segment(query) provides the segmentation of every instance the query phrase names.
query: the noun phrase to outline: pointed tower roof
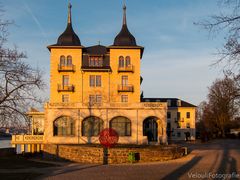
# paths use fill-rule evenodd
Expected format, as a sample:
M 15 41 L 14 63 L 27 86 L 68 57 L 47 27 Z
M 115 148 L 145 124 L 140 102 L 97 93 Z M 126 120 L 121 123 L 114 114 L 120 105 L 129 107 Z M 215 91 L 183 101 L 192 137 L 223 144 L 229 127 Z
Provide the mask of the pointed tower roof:
M 81 46 L 81 43 L 79 38 L 74 31 L 72 27 L 72 25 L 71 10 L 72 6 L 69 2 L 68 9 L 68 21 L 67 26 L 65 30 L 59 37 L 56 45 L 61 46 Z
M 123 21 L 122 28 L 120 32 L 115 38 L 113 46 L 137 46 L 135 38 L 129 31 L 127 25 L 126 10 L 126 6 L 124 3 L 123 10 Z

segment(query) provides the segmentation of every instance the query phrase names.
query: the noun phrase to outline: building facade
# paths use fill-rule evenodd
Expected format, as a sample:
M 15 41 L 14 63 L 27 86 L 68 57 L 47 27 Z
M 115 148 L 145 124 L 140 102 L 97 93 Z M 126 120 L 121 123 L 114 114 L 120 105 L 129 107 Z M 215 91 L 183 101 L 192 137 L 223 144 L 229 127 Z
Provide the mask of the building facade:
M 119 143 L 140 144 L 151 142 L 158 143 L 166 143 L 166 115 L 167 107 L 166 103 L 141 103 L 141 83 L 140 66 L 144 48 L 137 45 L 135 38 L 129 31 L 127 26 L 126 11 L 126 5 L 123 9 L 123 22 L 121 31 L 114 40 L 113 45 L 109 46 L 98 45 L 89 47 L 84 47 L 81 43 L 80 39 L 75 33 L 72 26 L 71 5 L 69 5 L 68 16 L 68 21 L 66 29 L 59 37 L 56 44 L 48 46 L 50 53 L 50 101 L 45 106 L 44 143 L 67 144 L 99 143 L 98 136 L 101 131 L 106 128 L 112 128 L 116 130 L 120 136 Z M 154 126 L 151 125 L 154 121 Z M 152 136 L 147 136 L 148 133 Z
M 32 136 L 13 136 L 12 144 L 32 144 L 30 149 L 38 147 L 42 148 L 42 144 L 76 144 L 99 143 L 99 133 L 106 128 L 113 128 L 119 133 L 119 144 L 167 144 L 167 124 L 169 127 L 169 121 L 172 131 L 171 137 L 174 138 L 174 133 L 178 135 L 175 125 L 174 116 L 178 111 L 185 112 L 190 110 L 183 107 L 177 107 L 169 106 L 167 101 L 160 99 L 143 98 L 141 91 L 141 84 L 143 79 L 140 71 L 142 55 L 145 49 L 141 46 L 137 45 L 135 37 L 130 32 L 127 26 L 126 10 L 126 6 L 123 7 L 123 17 L 122 28 L 113 41 L 113 45 L 105 46 L 99 44 L 91 47 L 86 47 L 82 45 L 80 39 L 73 29 L 71 11 L 72 6 L 69 3 L 67 26 L 65 30 L 59 37 L 56 44 L 51 45 L 47 47 L 50 53 L 50 100 L 45 105 L 44 113 L 30 112 L 29 114 L 33 120 L 41 117 L 44 122 L 43 135 L 36 134 L 39 130 L 36 131 L 33 126 Z M 191 128 L 195 128 L 195 121 L 190 121 Z M 168 113 L 172 113 L 172 118 L 167 119 Z M 195 118 L 195 113 L 191 112 L 192 114 L 191 118 Z

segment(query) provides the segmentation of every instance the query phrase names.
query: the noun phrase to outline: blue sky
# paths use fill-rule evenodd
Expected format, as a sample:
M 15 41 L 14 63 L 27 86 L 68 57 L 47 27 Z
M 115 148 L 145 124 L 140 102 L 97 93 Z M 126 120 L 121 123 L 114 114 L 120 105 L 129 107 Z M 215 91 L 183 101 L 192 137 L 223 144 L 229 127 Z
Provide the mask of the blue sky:
M 209 38 L 209 33 L 193 23 L 202 20 L 219 11 L 217 0 L 140 0 L 127 0 L 127 16 L 128 26 L 131 32 L 135 37 L 138 44 L 145 47 L 141 70 L 144 80 L 142 85 L 142 89 L 145 97 L 176 97 L 190 102 L 197 105 L 203 100 L 205 100 L 208 91 L 207 87 L 218 77 L 222 77 L 221 68 L 213 67 L 210 66 L 217 58 L 214 54 L 217 48 L 220 48 L 223 43 L 223 38 Z M 49 86 L 49 52 L 46 48 L 47 45 L 56 43 L 58 36 L 65 30 L 67 18 L 67 0 L 8 0 L 2 2 L 5 12 L 3 17 L 15 21 L 15 25 L 10 27 L 10 33 L 9 40 L 12 45 L 16 45 L 28 54 L 28 61 L 31 65 L 40 67 L 45 73 L 45 79 Z M 71 0 L 72 6 L 73 26 L 75 31 L 79 36 L 83 46 L 97 45 L 99 40 L 104 45 L 111 45 L 115 37 L 120 30 L 122 21 L 122 0 Z M 48 97 L 49 90 L 46 88 L 46 97 Z

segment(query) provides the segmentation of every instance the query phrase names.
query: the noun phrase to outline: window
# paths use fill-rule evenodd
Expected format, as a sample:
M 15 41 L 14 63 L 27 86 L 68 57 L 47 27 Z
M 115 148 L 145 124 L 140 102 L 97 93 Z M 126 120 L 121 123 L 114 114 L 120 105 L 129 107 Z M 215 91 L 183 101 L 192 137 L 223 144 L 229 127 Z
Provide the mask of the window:
M 167 100 L 167 106 L 170 107 L 171 105 L 171 100 Z
M 94 75 L 90 75 L 90 79 L 89 77 L 90 81 L 90 87 L 95 87 L 95 76 Z
M 65 65 L 65 56 L 61 55 L 63 56 L 60 56 L 60 65 Z
M 126 64 L 125 62 L 126 67 L 130 66 L 131 65 L 131 61 L 130 56 L 127 56 L 125 60 L 126 60 Z
M 121 98 L 121 102 L 128 102 L 128 95 L 122 95 Z
M 167 124 L 167 130 L 170 131 L 171 131 L 171 123 L 169 121 Z
M 101 103 L 102 101 L 102 96 L 100 95 L 96 95 L 96 103 Z
M 94 67 L 102 67 L 103 65 L 103 57 L 101 56 L 90 56 L 89 59 L 89 66 Z
M 68 55 L 66 60 L 65 56 L 61 55 L 63 56 L 60 56 L 60 65 L 63 66 L 71 66 L 72 64 L 72 56 L 69 55 L 69 57 Z
M 66 102 L 65 103 L 69 102 L 69 95 L 62 95 L 62 102 Z
M 112 128 L 116 130 L 118 132 L 119 136 L 131 136 L 131 122 L 128 118 L 124 117 L 117 117 L 113 118 L 110 122 L 110 128 Z
M 95 95 L 89 95 L 89 101 L 90 105 L 94 105 L 95 101 Z
M 181 116 L 181 113 L 179 112 L 177 112 L 177 121 L 179 121 Z
M 187 112 L 186 115 L 187 118 L 190 118 L 190 112 Z
M 72 56 L 67 56 L 67 61 L 66 65 L 69 66 L 73 65 L 72 64 Z
M 75 122 L 72 118 L 65 116 L 63 116 L 58 118 L 53 122 L 54 130 L 54 134 L 52 135 L 57 136 L 74 136 L 75 134 Z
M 124 58 L 125 57 L 121 56 L 119 58 L 119 67 L 123 68 L 124 66 Z
M 101 77 L 102 76 L 98 75 L 96 77 L 96 87 L 101 87 Z
M 122 76 L 122 85 L 128 85 L 128 76 Z
M 180 107 L 181 105 L 181 100 L 177 100 L 177 106 Z
M 181 132 L 177 132 L 177 137 L 181 137 Z
M 102 102 L 102 96 L 100 95 L 89 95 L 89 101 L 90 105 L 99 104 L 103 103 Z
M 99 118 L 94 116 L 91 116 L 83 120 L 82 125 L 82 136 L 90 137 L 94 136 L 98 136 L 99 134 L 103 129 L 103 123 L 104 123 L 102 119 Z
M 190 123 L 188 123 L 186 124 L 187 128 L 190 128 Z
M 171 119 L 171 112 L 167 112 L 167 119 Z
M 69 76 L 67 75 L 63 75 L 62 82 L 63 80 L 62 84 L 63 82 L 63 86 L 68 86 L 69 84 Z
M 96 75 L 90 75 L 89 81 L 90 85 L 90 87 L 101 87 L 101 76 L 99 75 L 94 76 Z

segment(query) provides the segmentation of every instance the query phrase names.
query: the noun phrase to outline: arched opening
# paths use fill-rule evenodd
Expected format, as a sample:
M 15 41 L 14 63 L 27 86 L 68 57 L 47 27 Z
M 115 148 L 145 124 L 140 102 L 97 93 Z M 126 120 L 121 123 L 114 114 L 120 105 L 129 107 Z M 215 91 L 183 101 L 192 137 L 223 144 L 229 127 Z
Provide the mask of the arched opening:
M 124 67 L 124 58 L 125 57 L 121 56 L 119 58 L 119 67 L 122 68 Z
M 119 136 L 131 136 L 131 120 L 128 119 L 128 118 L 121 116 L 120 116 L 113 118 L 110 122 L 110 128 L 111 128 L 117 131 Z
M 82 136 L 90 137 L 94 136 L 98 136 L 103 129 L 104 122 L 103 120 L 99 118 L 94 116 L 92 116 L 85 118 L 82 122 Z
M 70 56 L 67 56 L 67 66 L 71 66 L 72 64 L 72 56 L 68 55 Z
M 126 56 L 125 61 L 126 59 L 126 64 L 125 62 L 126 67 L 129 67 L 131 64 L 131 60 L 130 56 Z
M 61 55 L 63 56 L 60 56 L 60 65 L 63 66 L 65 65 L 65 56 Z
M 60 117 L 55 120 L 54 119 L 53 126 L 53 135 L 56 136 L 74 136 L 75 134 L 75 121 L 70 117 L 66 116 L 62 116 Z
M 157 142 L 158 140 L 158 128 L 157 119 L 159 118 L 155 117 L 150 117 L 146 118 L 143 122 L 143 136 L 147 136 L 148 140 L 148 142 Z

